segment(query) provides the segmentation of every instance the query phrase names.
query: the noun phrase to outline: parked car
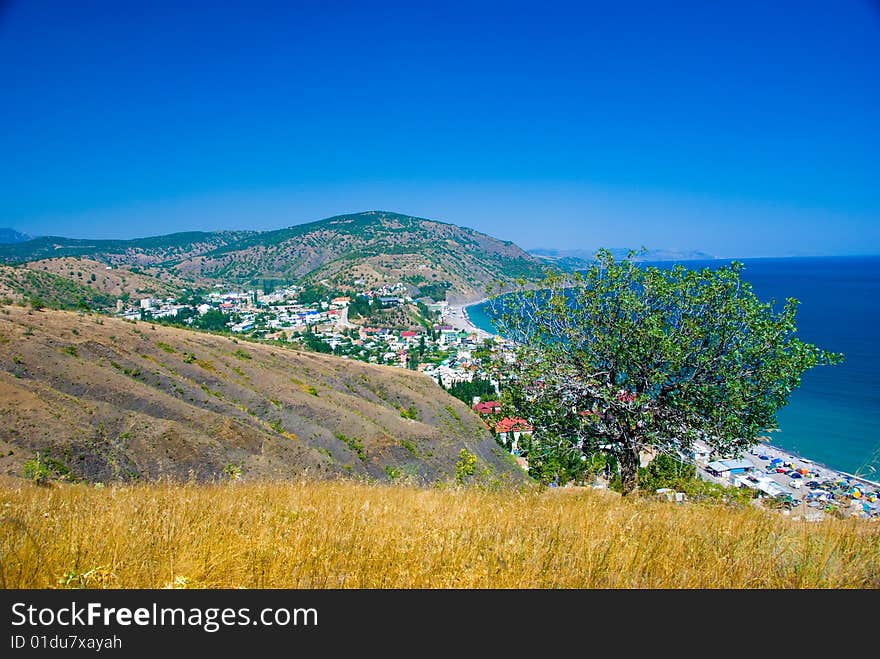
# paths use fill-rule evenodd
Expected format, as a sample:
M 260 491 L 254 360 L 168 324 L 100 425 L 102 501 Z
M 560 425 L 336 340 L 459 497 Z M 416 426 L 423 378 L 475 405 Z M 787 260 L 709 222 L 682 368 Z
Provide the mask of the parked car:
M 778 467 L 774 469 L 775 473 L 784 474 L 787 472 L 787 469 L 780 467 Z

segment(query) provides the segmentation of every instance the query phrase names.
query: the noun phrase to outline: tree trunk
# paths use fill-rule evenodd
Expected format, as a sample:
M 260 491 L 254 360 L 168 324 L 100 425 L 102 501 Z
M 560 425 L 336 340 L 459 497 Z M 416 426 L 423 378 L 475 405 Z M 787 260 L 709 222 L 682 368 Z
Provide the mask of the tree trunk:
M 626 496 L 636 491 L 638 487 L 638 469 L 640 465 L 640 458 L 638 448 L 634 446 L 625 446 L 621 454 L 619 463 L 620 469 L 622 494 Z

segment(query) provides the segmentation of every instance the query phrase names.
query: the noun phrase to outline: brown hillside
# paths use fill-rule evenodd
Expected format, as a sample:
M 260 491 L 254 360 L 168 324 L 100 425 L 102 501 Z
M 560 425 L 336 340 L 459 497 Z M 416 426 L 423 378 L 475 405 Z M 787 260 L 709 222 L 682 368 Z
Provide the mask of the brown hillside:
M 57 475 L 69 470 L 69 478 L 99 481 L 191 477 L 208 480 L 239 472 L 243 478 L 287 478 L 306 472 L 319 475 L 349 475 L 387 480 L 408 476 L 429 481 L 453 476 L 460 451 L 465 448 L 478 456 L 477 474 L 501 480 L 520 480 L 524 477 L 467 406 L 443 392 L 428 377 L 409 371 L 179 329 L 95 315 L 7 306 L 0 309 L 0 473 L 20 475 L 25 462 L 39 452 L 48 456 Z M 415 409 L 416 421 L 401 417 L 401 409 Z
M 186 284 L 166 272 L 158 271 L 155 277 L 132 272 L 127 267 L 113 267 L 107 270 L 107 264 L 86 258 L 62 257 L 28 262 L 25 266 L 31 270 L 48 272 L 71 279 L 78 283 L 91 288 L 101 293 L 118 298 L 126 294 L 135 299 L 146 296 L 175 296 Z

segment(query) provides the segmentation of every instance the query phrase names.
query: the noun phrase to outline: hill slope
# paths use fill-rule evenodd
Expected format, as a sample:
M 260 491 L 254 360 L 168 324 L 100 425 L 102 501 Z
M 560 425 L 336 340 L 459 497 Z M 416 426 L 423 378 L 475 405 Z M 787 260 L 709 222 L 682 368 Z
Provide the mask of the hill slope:
M 146 296 L 177 296 L 184 287 L 179 279 L 162 272 L 157 272 L 165 281 L 139 273 L 124 267 L 107 269 L 105 264 L 90 259 L 78 257 L 61 257 L 27 262 L 16 266 L 0 266 L 0 297 L 8 297 L 17 301 L 38 298 L 49 306 L 59 308 L 76 308 L 79 304 L 94 308 L 113 308 L 117 299 L 132 297 L 136 299 Z
M 19 307 L 4 307 L 0 316 L 0 474 L 21 475 L 24 462 L 40 451 L 50 456 L 59 473 L 92 481 L 150 479 L 161 477 L 212 479 L 240 470 L 243 478 L 288 478 L 306 471 L 319 475 L 349 475 L 382 479 L 408 475 L 428 480 L 453 476 L 460 450 L 466 448 L 478 456 L 478 467 L 499 478 L 516 480 L 524 478 L 468 407 L 439 389 L 433 381 L 418 373 L 268 345 L 239 342 L 229 338 L 145 323 L 62 311 L 32 311 Z M 401 417 L 401 409 L 414 409 L 417 421 Z
M 187 233 L 128 241 L 94 241 L 47 237 L 13 245 L 0 246 L 0 261 L 17 262 L 61 256 L 84 256 L 115 265 L 137 265 L 155 276 L 154 270 L 169 270 L 176 275 L 201 284 L 216 282 L 248 284 L 267 278 L 289 281 L 327 281 L 333 284 L 346 284 L 360 279 L 367 285 L 402 281 L 410 285 L 414 294 L 429 290 L 447 290 L 469 296 L 482 293 L 488 283 L 499 280 L 508 282 L 517 277 L 538 278 L 542 273 L 542 261 L 509 242 L 496 239 L 474 230 L 436 221 L 381 211 L 372 211 L 334 217 L 275 231 L 251 232 Z

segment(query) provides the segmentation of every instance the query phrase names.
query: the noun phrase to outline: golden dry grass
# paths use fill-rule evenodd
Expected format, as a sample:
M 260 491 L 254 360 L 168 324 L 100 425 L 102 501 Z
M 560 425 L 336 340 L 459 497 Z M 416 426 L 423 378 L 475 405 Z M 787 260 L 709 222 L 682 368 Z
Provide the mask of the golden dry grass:
M 880 587 L 880 524 L 857 520 L 796 521 L 771 512 L 693 504 L 679 505 L 642 499 L 624 500 L 610 492 L 444 489 L 373 485 L 339 481 L 291 483 L 159 484 L 97 488 L 79 484 L 42 488 L 25 483 L 0 487 L 2 584 L 6 588 L 100 587 L 295 588 L 871 588 Z

